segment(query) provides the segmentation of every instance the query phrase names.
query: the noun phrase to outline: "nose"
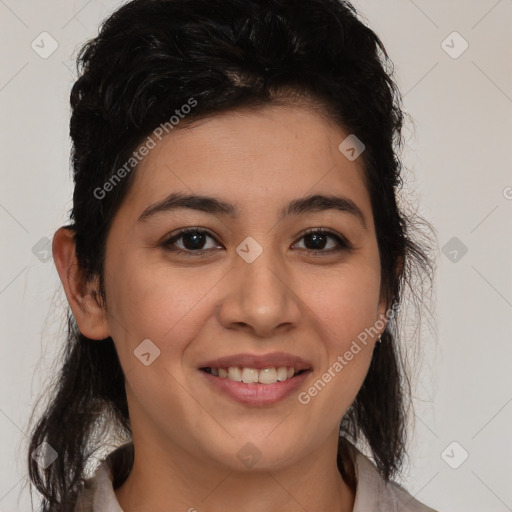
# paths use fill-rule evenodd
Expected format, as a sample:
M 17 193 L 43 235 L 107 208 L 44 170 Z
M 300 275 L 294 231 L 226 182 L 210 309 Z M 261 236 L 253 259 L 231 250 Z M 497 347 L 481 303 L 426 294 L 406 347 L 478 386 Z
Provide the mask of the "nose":
M 228 289 L 218 310 L 219 319 L 224 328 L 245 330 L 259 337 L 269 337 L 278 332 L 296 327 L 302 315 L 301 301 L 296 292 L 291 272 L 268 250 L 264 250 L 260 256 L 250 264 L 239 257 L 235 262 L 233 269 L 230 273 Z

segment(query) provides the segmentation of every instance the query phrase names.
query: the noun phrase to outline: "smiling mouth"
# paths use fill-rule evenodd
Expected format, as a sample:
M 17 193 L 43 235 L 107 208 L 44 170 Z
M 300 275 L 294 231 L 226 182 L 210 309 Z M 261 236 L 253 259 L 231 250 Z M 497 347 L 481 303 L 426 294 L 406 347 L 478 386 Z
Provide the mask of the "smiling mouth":
M 279 366 L 281 367 L 271 367 L 260 369 L 245 367 L 216 368 L 206 367 L 200 368 L 200 370 L 219 378 L 247 384 L 260 384 L 267 385 L 286 381 L 292 379 L 309 370 L 303 369 L 298 370 L 293 367 Z

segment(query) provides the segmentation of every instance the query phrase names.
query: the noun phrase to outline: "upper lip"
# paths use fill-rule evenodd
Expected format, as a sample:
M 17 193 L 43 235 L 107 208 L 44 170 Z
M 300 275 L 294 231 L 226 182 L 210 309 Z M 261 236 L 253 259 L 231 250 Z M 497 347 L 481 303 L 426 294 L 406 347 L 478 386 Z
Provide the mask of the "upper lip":
M 207 361 L 200 365 L 200 368 L 218 368 L 241 367 L 260 369 L 272 367 L 292 367 L 298 371 L 311 369 L 311 364 L 302 358 L 294 355 L 282 352 L 275 352 L 261 355 L 256 354 L 244 353 L 225 356 L 212 360 Z

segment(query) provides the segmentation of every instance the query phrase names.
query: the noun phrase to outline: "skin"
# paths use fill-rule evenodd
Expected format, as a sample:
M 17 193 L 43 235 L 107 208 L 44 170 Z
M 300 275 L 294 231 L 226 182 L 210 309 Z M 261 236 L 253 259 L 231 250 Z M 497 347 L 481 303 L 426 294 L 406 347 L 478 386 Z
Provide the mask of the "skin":
M 373 326 L 386 309 L 381 282 L 379 255 L 369 195 L 364 182 L 360 158 L 350 162 L 337 148 L 349 133 L 305 107 L 273 106 L 251 111 L 238 111 L 215 116 L 171 133 L 140 162 L 132 187 L 113 221 L 107 240 L 105 265 L 106 309 L 92 297 L 98 280 L 82 283 L 69 230 L 58 229 L 53 242 L 54 260 L 80 331 L 91 339 L 113 338 L 124 372 L 135 450 L 134 467 L 126 482 L 114 492 L 124 511 L 239 511 L 241 504 L 246 512 L 352 511 L 355 497 L 338 472 L 336 458 L 339 423 L 363 383 L 378 335 L 369 339 L 367 345 L 305 406 L 298 401 L 296 393 L 272 406 L 247 406 L 220 393 L 197 372 L 201 361 L 243 352 L 262 354 L 275 351 L 288 352 L 308 360 L 314 368 L 299 391 L 305 391 L 345 352 L 364 329 Z M 176 192 L 208 194 L 233 204 L 239 212 L 236 218 L 186 209 L 161 213 L 138 223 L 139 216 L 149 206 Z M 355 215 L 333 209 L 280 218 L 277 213 L 291 200 L 311 194 L 338 195 L 351 199 L 364 214 L 366 228 Z M 204 240 L 205 255 L 187 257 L 161 245 L 181 228 L 200 226 L 214 236 Z M 315 255 L 303 231 L 319 227 L 346 237 L 353 249 L 339 248 L 335 238 L 326 237 L 323 253 Z M 160 356 L 146 367 L 134 355 L 135 348 L 147 338 L 160 348 Z M 236 253 L 237 246 L 250 235 L 264 250 L 250 265 Z M 262 457 L 253 467 L 246 467 L 236 455 L 250 441 Z M 185 251 L 183 237 L 173 245 Z

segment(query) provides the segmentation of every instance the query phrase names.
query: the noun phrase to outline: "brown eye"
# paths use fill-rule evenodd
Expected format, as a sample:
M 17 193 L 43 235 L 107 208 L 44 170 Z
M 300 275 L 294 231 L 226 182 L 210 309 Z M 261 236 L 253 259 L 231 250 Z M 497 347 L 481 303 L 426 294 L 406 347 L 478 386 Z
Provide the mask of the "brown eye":
M 218 248 L 218 245 L 214 244 L 210 244 L 210 247 L 205 247 L 208 239 L 215 240 L 209 232 L 198 228 L 188 228 L 178 232 L 170 238 L 163 242 L 162 246 L 171 251 L 185 253 L 189 253 L 192 255 L 200 255 L 212 249 Z
M 207 236 L 203 233 L 197 232 L 191 232 L 181 235 L 180 237 L 183 241 L 183 245 L 185 249 L 190 250 L 198 250 L 202 249 L 206 241 Z
M 301 237 L 304 241 L 304 247 L 300 247 L 312 251 L 321 252 L 325 252 L 327 253 L 350 248 L 350 245 L 344 237 L 322 229 L 315 229 L 309 231 Z M 329 239 L 334 240 L 334 245 L 333 242 L 329 242 Z

